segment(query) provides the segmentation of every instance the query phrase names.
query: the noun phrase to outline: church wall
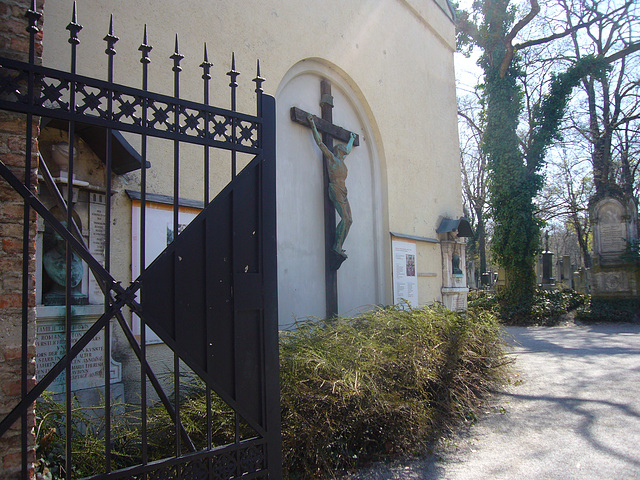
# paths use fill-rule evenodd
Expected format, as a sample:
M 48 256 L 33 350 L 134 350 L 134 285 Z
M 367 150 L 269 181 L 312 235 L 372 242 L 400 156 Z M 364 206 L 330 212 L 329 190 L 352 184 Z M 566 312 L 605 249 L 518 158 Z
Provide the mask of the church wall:
M 383 205 L 381 222 L 386 230 L 433 239 L 439 216 L 457 218 L 462 214 L 453 55 L 455 47 L 454 26 L 439 4 L 431 0 L 358 1 L 348 2 L 333 0 L 301 3 L 293 0 L 235 2 L 226 0 L 213 3 L 201 0 L 184 3 L 165 0 L 113 0 L 109 2 L 85 1 L 78 3 L 79 22 L 85 27 L 80 33 L 78 72 L 106 77 L 103 38 L 107 31 L 109 14 L 113 12 L 115 33 L 121 40 L 116 44 L 115 81 L 140 86 L 139 46 L 146 22 L 151 46 L 150 89 L 167 93 L 173 90 L 170 54 L 174 51 L 174 33 L 179 33 L 179 50 L 186 57 L 181 63 L 181 97 L 197 100 L 202 98 L 201 69 L 203 42 L 207 42 L 209 60 L 213 62 L 211 104 L 229 106 L 228 76 L 231 52 L 235 52 L 239 77 L 238 110 L 254 112 L 253 94 L 256 58 L 260 58 L 265 92 L 273 95 L 288 71 L 299 62 L 308 59 L 323 59 L 351 82 L 372 128 L 372 140 L 377 147 Z M 65 65 L 69 64 L 66 26 L 70 19 L 73 0 L 48 0 L 43 60 L 46 65 Z M 150 192 L 169 193 L 172 180 L 172 143 L 155 140 L 150 147 L 152 168 L 148 182 Z M 186 197 L 202 191 L 198 161 L 202 154 L 198 151 L 192 164 L 182 165 L 181 190 Z M 130 202 L 121 190 L 116 201 L 117 211 L 114 233 L 124 240 L 130 238 Z M 418 270 L 427 274 L 441 271 L 439 250 L 430 244 L 418 244 Z M 426 304 L 440 299 L 441 275 L 419 277 L 420 303 Z M 381 303 L 392 302 L 390 271 L 390 239 L 383 238 L 382 268 L 385 276 Z M 229 175 L 225 157 L 216 160 L 220 175 L 211 181 L 214 192 L 227 183 Z M 130 258 L 130 242 L 114 243 L 114 258 Z M 121 181 L 136 184 L 136 174 L 130 174 Z M 126 259 L 122 268 L 130 268 Z

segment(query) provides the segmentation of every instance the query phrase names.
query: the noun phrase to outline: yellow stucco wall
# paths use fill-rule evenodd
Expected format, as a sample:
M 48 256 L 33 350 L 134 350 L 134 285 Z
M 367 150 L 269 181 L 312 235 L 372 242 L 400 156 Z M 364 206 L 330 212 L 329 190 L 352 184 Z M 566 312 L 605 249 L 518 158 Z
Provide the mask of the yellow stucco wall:
M 115 34 L 121 38 L 116 45 L 115 82 L 140 87 L 139 47 L 145 23 L 152 46 L 149 89 L 170 94 L 173 90 L 172 53 L 177 32 L 182 55 L 181 96 L 198 101 L 202 99 L 201 69 L 203 43 L 207 42 L 209 58 L 213 63 L 211 103 L 223 107 L 229 106 L 228 76 L 231 54 L 235 52 L 239 72 L 238 110 L 255 112 L 253 95 L 256 58 L 260 59 L 265 92 L 273 95 L 281 80 L 293 65 L 307 58 L 323 59 L 344 72 L 363 97 L 357 100 L 368 109 L 368 120 L 372 124 L 381 165 L 385 210 L 384 223 L 392 232 L 434 238 L 439 216 L 458 217 L 462 214 L 453 55 L 455 48 L 454 24 L 434 0 L 325 0 L 321 1 L 279 0 L 268 1 L 192 0 L 180 2 L 169 0 L 87 0 L 78 3 L 78 21 L 85 27 L 80 33 L 78 73 L 106 78 L 105 36 L 108 27 L 109 13 L 113 13 Z M 43 63 L 65 69 L 69 62 L 66 25 L 71 19 L 72 0 L 46 0 Z M 438 244 L 419 244 L 418 271 L 438 274 L 419 279 L 420 304 L 440 299 L 441 276 L 440 251 Z M 165 158 L 172 158 L 172 143 L 151 142 L 149 192 L 171 194 L 172 166 Z M 181 196 L 199 200 L 202 189 L 199 171 L 194 165 L 184 164 L 181 185 Z M 130 239 L 130 204 L 125 196 L 119 195 L 114 207 L 121 212 L 115 219 L 114 233 Z M 113 256 L 123 259 L 130 257 L 130 242 L 115 242 Z M 214 186 L 219 189 L 229 179 L 222 175 Z M 123 179 L 122 190 L 128 180 L 135 184 L 136 174 Z M 392 301 L 390 278 L 387 284 L 387 300 Z M 390 240 L 385 263 L 390 264 Z

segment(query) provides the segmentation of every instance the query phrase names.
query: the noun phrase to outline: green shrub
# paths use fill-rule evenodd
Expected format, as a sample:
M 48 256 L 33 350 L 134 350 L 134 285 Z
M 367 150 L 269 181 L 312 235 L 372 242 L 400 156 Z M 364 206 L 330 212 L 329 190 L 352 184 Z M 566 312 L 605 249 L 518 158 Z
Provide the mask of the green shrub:
M 503 302 L 504 293 L 490 293 L 484 292 L 469 302 L 469 308 L 489 312 L 498 316 L 501 323 L 509 325 L 550 325 L 557 324 L 562 315 L 588 303 L 590 297 L 571 290 L 554 290 L 536 289 L 534 296 L 534 301 L 530 311 L 520 310 L 513 306 L 518 302 Z
M 592 298 L 590 302 L 586 304 L 578 312 L 577 318 L 583 321 L 592 322 L 640 322 L 640 299 L 596 299 Z
M 65 452 L 66 408 L 64 403 L 58 403 L 51 392 L 44 392 L 36 403 L 36 456 L 35 469 L 39 479 L 66 479 Z M 73 461 L 71 472 L 72 478 L 80 478 L 93 475 L 100 472 L 105 463 L 104 432 L 104 419 L 102 415 L 103 406 L 85 407 L 81 406 L 76 398 L 72 398 L 71 412 L 72 416 L 71 426 L 71 449 Z M 119 414 L 114 416 L 111 428 L 111 461 L 113 470 L 126 467 L 134 464 L 135 452 L 140 442 L 135 415 L 126 412 L 123 403 L 112 404 L 113 410 Z
M 457 420 L 472 415 L 480 397 L 492 388 L 500 377 L 505 360 L 500 330 L 492 315 L 482 312 L 460 315 L 438 307 L 411 310 L 391 307 L 350 319 L 341 318 L 329 322 L 315 321 L 302 324 L 294 331 L 286 333 L 281 341 L 282 416 L 284 464 L 287 478 L 320 478 L 384 456 L 416 452 Z

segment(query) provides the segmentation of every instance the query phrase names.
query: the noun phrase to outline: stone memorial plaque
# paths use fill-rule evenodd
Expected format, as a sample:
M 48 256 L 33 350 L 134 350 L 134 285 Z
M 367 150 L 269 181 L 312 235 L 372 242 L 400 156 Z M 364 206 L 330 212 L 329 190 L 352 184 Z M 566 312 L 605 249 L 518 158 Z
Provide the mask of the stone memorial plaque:
M 105 194 L 91 192 L 89 196 L 90 200 L 89 221 L 89 251 L 100 264 L 104 265 L 105 239 L 105 219 L 106 215 Z M 104 301 L 104 296 L 93 274 L 89 272 L 89 301 L 93 304 L 102 304 Z
M 623 253 L 625 250 L 626 244 L 624 239 L 626 235 L 626 229 L 624 224 L 613 224 L 609 225 L 602 225 L 600 228 L 600 239 L 601 253 L 605 254 L 608 253 Z
M 625 238 L 627 237 L 627 224 L 623 221 L 624 213 L 624 207 L 620 202 L 614 199 L 606 199 L 599 204 L 597 211 L 597 222 L 595 226 L 596 234 L 599 240 L 597 246 L 600 254 L 608 256 L 617 255 L 624 253 L 626 246 Z
M 72 362 L 72 390 L 79 390 L 104 386 L 104 330 L 101 330 L 87 345 Z M 39 320 L 36 331 L 36 346 L 37 350 L 36 363 L 36 378 L 40 381 L 62 357 L 65 351 L 65 327 L 63 318 L 54 320 Z M 71 338 L 72 344 L 80 338 L 94 323 L 90 320 L 73 320 L 72 325 L 72 331 Z M 65 383 L 65 372 L 62 372 L 50 386 L 49 390 L 57 393 L 64 391 Z M 112 383 L 121 381 L 121 364 L 111 361 L 111 378 Z

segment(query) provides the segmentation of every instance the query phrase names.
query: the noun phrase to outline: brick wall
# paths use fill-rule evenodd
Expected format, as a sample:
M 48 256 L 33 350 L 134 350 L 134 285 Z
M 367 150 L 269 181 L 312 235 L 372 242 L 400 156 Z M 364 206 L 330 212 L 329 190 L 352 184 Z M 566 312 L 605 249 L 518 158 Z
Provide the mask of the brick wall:
M 22 331 L 22 270 L 23 248 L 23 202 L 20 196 L 14 192 L 4 179 L 0 179 L 0 418 L 4 417 L 21 399 Z M 32 4 L 27 0 L 0 0 L 0 56 L 27 61 L 29 48 L 28 22 L 24 14 Z M 0 110 L 0 159 L 22 182 L 25 174 L 26 136 L 26 116 Z M 30 237 L 27 247 L 29 253 L 28 302 L 28 345 L 27 349 L 28 367 L 28 389 L 35 384 L 35 284 L 34 280 L 36 217 L 32 211 L 28 222 Z M 27 478 L 22 473 L 21 424 L 19 419 L 6 434 L 0 438 L 0 479 Z M 27 421 L 29 478 L 33 478 L 34 434 L 35 419 L 32 407 Z M 31 177 L 34 186 L 36 182 L 37 154 L 37 143 L 34 139 Z M 41 30 L 37 35 L 36 55 L 40 60 L 42 48 Z M 37 119 L 34 119 L 33 135 L 37 136 Z M 38 1 L 38 9 L 42 11 L 44 1 Z

